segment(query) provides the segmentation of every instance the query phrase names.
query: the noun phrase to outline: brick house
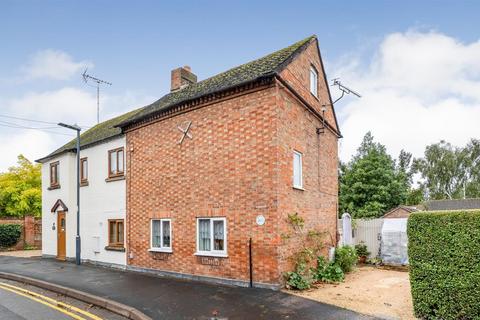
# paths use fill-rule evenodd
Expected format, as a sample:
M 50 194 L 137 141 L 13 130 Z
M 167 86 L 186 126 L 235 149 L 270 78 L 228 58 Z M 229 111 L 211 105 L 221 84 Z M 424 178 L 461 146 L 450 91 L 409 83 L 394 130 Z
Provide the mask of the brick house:
M 326 232 L 325 248 L 336 245 L 337 190 L 337 140 L 341 137 L 332 103 L 316 37 L 312 36 L 281 50 L 199 82 L 189 67 L 174 69 L 171 74 L 171 92 L 118 125 L 126 136 L 127 201 L 126 242 L 128 268 L 184 277 L 248 285 L 250 270 L 248 242 L 252 239 L 252 273 L 255 286 L 276 287 L 282 282 L 282 274 L 292 267 L 289 258 L 298 247 L 299 238 L 286 241 L 282 238 L 291 228 L 287 221 L 288 214 L 297 213 L 303 217 L 308 228 Z

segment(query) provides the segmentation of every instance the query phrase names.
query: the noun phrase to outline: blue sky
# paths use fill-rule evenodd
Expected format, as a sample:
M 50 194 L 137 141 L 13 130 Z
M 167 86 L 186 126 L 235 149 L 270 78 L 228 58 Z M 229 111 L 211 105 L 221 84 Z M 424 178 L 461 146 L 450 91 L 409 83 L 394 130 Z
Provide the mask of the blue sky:
M 392 51 L 385 49 L 387 45 L 405 44 L 400 49 L 423 47 L 422 55 L 436 55 L 444 43 L 451 52 L 476 52 L 479 39 L 477 27 L 480 1 L 249 1 L 238 2 L 226 1 L 1 1 L 0 6 L 0 38 L 2 42 L 0 53 L 0 114 L 26 117 L 55 122 L 80 120 L 85 126 L 94 123 L 94 89 L 83 84 L 80 76 L 83 66 L 89 66 L 92 74 L 112 82 L 113 86 L 105 89 L 101 116 L 105 118 L 145 104 L 169 92 L 170 70 L 181 65 L 190 65 L 199 78 L 203 79 L 229 68 L 277 50 L 312 34 L 317 34 L 329 78 L 342 76 L 343 82 L 370 94 L 362 103 L 389 102 L 386 96 L 375 96 L 380 83 L 370 83 L 373 77 L 398 77 L 398 72 L 391 73 L 386 63 L 396 64 Z M 347 161 L 366 128 L 371 130 L 395 154 L 399 145 L 412 148 L 415 154 L 419 154 L 426 144 L 444 138 L 460 144 L 475 132 L 464 132 L 461 137 L 433 136 L 414 147 L 391 132 L 391 137 L 380 128 L 350 125 L 364 121 L 366 107 L 348 97 L 337 106 L 341 126 L 345 123 L 342 157 Z M 38 157 L 65 142 L 69 137 L 32 130 L 25 134 L 19 129 L 0 127 L 0 144 L 18 134 L 17 148 L 0 151 L 10 154 L 0 164 L 0 171 L 15 162 L 15 153 L 24 150 L 28 157 Z M 477 98 L 458 91 L 439 94 L 437 83 L 427 98 L 405 86 L 399 88 L 394 83 L 393 88 L 381 88 L 387 92 L 398 90 L 391 99 L 401 96 L 414 105 L 412 97 L 426 109 L 446 98 L 453 98 L 472 112 L 466 118 L 476 115 Z M 475 63 L 451 62 L 446 58 L 438 61 L 438 68 L 447 63 L 462 64 L 452 72 L 476 88 L 479 78 Z M 54 59 L 65 60 L 64 68 L 49 72 L 51 65 L 37 66 L 53 55 Z M 435 78 L 435 65 L 424 71 Z M 418 86 L 429 86 L 428 75 Z M 378 112 L 373 108 L 367 118 L 375 117 Z M 400 62 L 408 69 L 412 60 Z M 31 140 L 38 146 L 32 149 Z

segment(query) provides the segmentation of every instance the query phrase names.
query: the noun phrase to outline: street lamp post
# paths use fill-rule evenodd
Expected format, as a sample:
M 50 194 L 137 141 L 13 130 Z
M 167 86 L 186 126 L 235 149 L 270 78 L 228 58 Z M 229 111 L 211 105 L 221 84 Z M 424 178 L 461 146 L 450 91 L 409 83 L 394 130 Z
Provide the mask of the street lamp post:
M 81 249 L 80 226 L 80 133 L 81 129 L 78 125 L 74 124 L 75 125 L 70 125 L 63 123 L 58 123 L 58 125 L 66 128 L 74 130 L 77 132 L 76 147 L 76 151 L 77 173 L 77 182 L 76 186 L 77 196 L 77 224 L 76 245 L 76 264 L 79 265 L 81 264 Z

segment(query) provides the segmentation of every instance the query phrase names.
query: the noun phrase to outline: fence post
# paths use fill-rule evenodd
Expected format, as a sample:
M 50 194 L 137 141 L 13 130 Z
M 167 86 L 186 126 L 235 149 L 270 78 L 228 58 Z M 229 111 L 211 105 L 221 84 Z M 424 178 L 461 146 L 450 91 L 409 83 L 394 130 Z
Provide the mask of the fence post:
M 352 232 L 352 227 L 351 218 L 350 214 L 346 213 L 345 213 L 343 214 L 342 215 L 342 227 L 343 231 L 342 244 L 344 246 L 349 246 L 353 245 Z

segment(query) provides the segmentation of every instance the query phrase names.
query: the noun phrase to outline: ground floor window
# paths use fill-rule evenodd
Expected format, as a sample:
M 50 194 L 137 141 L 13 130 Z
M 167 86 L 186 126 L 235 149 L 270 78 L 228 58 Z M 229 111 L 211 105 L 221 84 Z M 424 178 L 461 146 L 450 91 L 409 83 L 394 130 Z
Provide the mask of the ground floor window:
M 122 219 L 110 219 L 112 220 L 108 220 L 109 230 L 109 247 L 124 247 L 124 220 Z
M 151 251 L 172 251 L 171 236 L 171 219 L 151 219 Z
M 197 218 L 197 254 L 214 255 L 227 255 L 227 237 L 226 218 Z

